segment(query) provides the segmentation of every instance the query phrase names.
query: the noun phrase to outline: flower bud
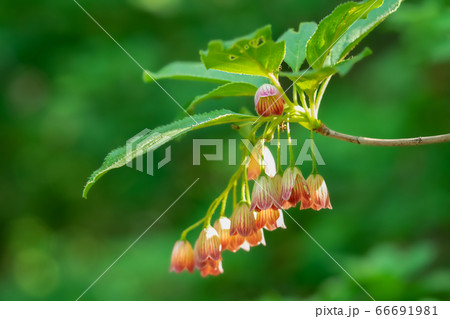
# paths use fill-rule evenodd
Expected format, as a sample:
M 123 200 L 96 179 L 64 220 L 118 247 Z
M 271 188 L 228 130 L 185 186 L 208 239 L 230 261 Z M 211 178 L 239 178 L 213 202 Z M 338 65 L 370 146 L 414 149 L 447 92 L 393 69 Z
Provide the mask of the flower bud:
M 332 209 L 329 196 L 328 190 L 325 182 L 323 178 L 320 174 L 312 174 L 307 178 L 306 182 L 309 188 L 310 192 L 310 201 L 305 201 L 305 203 L 302 202 L 300 209 L 304 209 L 311 208 L 318 211 L 325 208 Z
M 178 273 L 182 272 L 186 270 L 192 273 L 194 269 L 194 255 L 193 250 L 191 244 L 187 241 L 180 240 L 176 242 L 172 251 L 170 268 L 170 272 L 174 271 Z
M 270 84 L 263 84 L 257 91 L 254 98 L 255 105 L 255 109 L 258 114 L 265 117 L 273 115 L 281 115 L 283 112 L 285 102 L 281 94 L 276 87 Z
M 231 217 L 230 235 L 232 236 L 238 234 L 243 237 L 251 236 L 257 230 L 255 220 L 253 215 L 250 211 L 249 206 L 246 202 L 241 202 L 237 204 L 235 209 Z

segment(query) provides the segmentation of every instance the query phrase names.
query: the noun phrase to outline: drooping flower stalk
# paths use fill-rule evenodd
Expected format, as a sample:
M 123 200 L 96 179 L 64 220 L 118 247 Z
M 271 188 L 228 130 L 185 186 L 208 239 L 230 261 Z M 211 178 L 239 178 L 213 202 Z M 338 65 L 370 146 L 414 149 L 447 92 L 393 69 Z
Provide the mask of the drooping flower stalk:
M 244 167 L 241 166 L 233 175 L 230 180 L 226 188 L 225 189 L 219 196 L 211 205 L 207 212 L 206 217 L 205 215 L 204 227 L 205 227 L 211 224 L 211 220 L 212 216 L 220 203 L 226 197 L 231 189 L 235 184 L 241 175 Z
M 280 142 L 281 144 L 280 135 L 280 125 L 277 125 L 277 173 L 280 173 L 281 171 L 281 147 Z
M 220 214 L 220 216 L 224 216 L 225 212 L 226 205 L 228 197 L 228 191 L 224 196 L 224 198 L 222 200 L 222 204 Z
M 311 148 L 312 166 L 312 172 L 313 174 L 317 174 L 317 164 L 315 154 L 315 148 L 314 139 L 313 130 L 311 130 Z
M 295 167 L 290 130 L 290 112 L 272 121 L 259 122 L 251 131 L 249 139 L 255 146 L 250 151 L 243 147 L 241 165 L 231 178 L 226 188 L 211 204 L 207 211 L 206 216 L 183 232 L 181 239 L 185 239 L 188 232 L 203 223 L 203 228 L 193 250 L 193 254 L 195 266 L 200 272 L 202 276 L 217 275 L 223 272 L 222 263 L 222 251 L 227 250 L 234 252 L 242 249 L 248 251 L 253 247 L 261 244 L 265 245 L 263 229 L 272 231 L 278 228 L 285 228 L 283 210 L 298 205 L 301 201 L 301 209 L 309 208 L 318 209 L 332 206 L 326 200 L 327 189 L 321 183 L 312 177 L 308 179 L 309 183 L 305 180 L 299 168 Z M 280 125 L 285 122 L 288 140 L 290 163 L 289 167 L 283 172 L 281 165 Z M 277 153 L 275 161 L 269 149 L 264 143 L 273 140 L 276 129 L 277 135 Z M 232 214 L 229 220 L 226 216 L 228 195 L 231 190 L 233 194 Z M 214 227 L 210 227 L 212 217 L 220 205 L 220 216 L 214 223 Z M 263 123 L 266 123 L 263 134 L 257 137 L 256 133 Z M 313 172 L 317 170 L 314 153 L 312 154 L 313 162 Z M 255 180 L 251 196 L 249 184 L 250 180 Z M 309 187 L 313 187 L 315 192 L 313 197 L 310 193 Z M 240 201 L 237 192 L 238 181 L 241 188 L 239 193 Z M 302 91 L 300 97 L 303 103 L 304 95 Z
M 180 240 L 185 242 L 187 234 L 192 230 L 198 227 L 203 224 L 206 218 L 206 216 L 205 216 L 195 223 L 184 230 L 181 235 Z
M 293 151 L 292 146 L 292 142 L 290 130 L 290 122 L 288 117 L 287 122 L 287 124 L 286 124 L 288 140 L 289 150 L 290 162 L 290 166 L 293 166 L 295 164 L 294 159 Z

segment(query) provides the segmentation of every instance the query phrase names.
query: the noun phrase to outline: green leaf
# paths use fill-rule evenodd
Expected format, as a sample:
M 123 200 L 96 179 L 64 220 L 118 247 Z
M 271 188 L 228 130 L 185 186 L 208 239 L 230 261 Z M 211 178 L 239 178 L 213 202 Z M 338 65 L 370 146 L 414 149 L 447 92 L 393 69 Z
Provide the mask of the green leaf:
M 317 29 L 317 24 L 314 22 L 306 22 L 304 23 L 300 23 L 299 30 L 295 31 L 292 29 L 287 30 L 279 39 L 278 41 L 285 41 L 286 45 L 286 54 L 284 60 L 290 67 L 293 72 L 297 72 L 300 68 L 304 61 L 306 56 L 306 43 L 311 37 Z
M 315 69 L 319 69 L 324 66 L 330 66 L 335 64 L 343 58 L 352 49 L 372 30 L 390 14 L 396 10 L 400 4 L 402 0 L 368 0 L 360 3 L 352 2 L 348 2 L 339 6 L 328 16 L 321 21 L 316 31 L 307 44 L 307 52 L 306 57 L 309 64 Z
M 342 76 L 346 75 L 350 70 L 353 66 L 353 65 L 371 54 L 372 52 L 369 48 L 365 48 L 362 52 L 355 56 L 347 59 L 338 63 L 333 66 L 323 67 L 319 69 L 314 70 L 310 70 L 295 72 L 280 72 L 279 76 L 285 76 L 294 81 L 297 86 L 302 90 L 309 94 L 315 91 L 322 81 L 331 76 L 338 73 Z
M 303 73 L 299 72 L 297 73 L 293 73 L 288 77 L 293 81 L 295 81 L 295 83 L 301 90 L 305 91 L 309 95 L 316 90 L 319 85 L 322 81 L 336 73 L 335 69 L 331 67 L 326 67 L 316 70 L 308 70 Z M 288 74 L 286 74 L 279 74 L 284 76 Z
M 218 83 L 241 82 L 249 83 L 259 87 L 263 84 L 269 81 L 265 78 L 257 76 L 230 74 L 225 72 L 214 70 L 206 70 L 205 66 L 200 62 L 173 62 L 164 67 L 160 70 L 154 73 L 147 71 L 143 73 L 143 78 L 145 82 L 151 82 L 163 79 L 172 79 L 196 81 L 201 81 Z M 148 72 L 151 76 L 151 77 L 146 73 Z
M 403 0 L 384 0 L 381 6 L 371 11 L 366 19 L 361 19 L 356 21 L 335 44 L 332 49 L 330 55 L 330 63 L 333 64 L 339 61 L 343 58 L 363 39 L 377 26 L 387 18 L 391 14 L 397 10 L 401 4 Z
M 91 187 L 105 174 L 111 170 L 125 165 L 136 157 L 156 149 L 168 142 L 190 131 L 205 127 L 222 124 L 243 121 L 253 121 L 257 119 L 255 116 L 250 116 L 236 113 L 226 110 L 218 110 L 207 113 L 194 115 L 193 119 L 189 117 L 183 119 L 164 126 L 159 127 L 144 134 L 133 137 L 132 143 L 136 146 L 127 151 L 127 144 L 110 152 L 106 157 L 100 168 L 93 172 L 84 188 L 83 197 L 86 198 Z
M 285 52 L 285 45 L 284 41 L 275 43 L 272 39 L 271 26 L 268 25 L 246 36 L 230 41 L 215 40 L 208 43 L 208 51 L 200 51 L 202 61 L 207 69 L 213 69 L 232 73 L 254 75 L 269 77 L 269 74 L 278 71 L 280 65 L 284 58 Z
M 186 109 L 192 115 L 195 106 L 204 101 L 213 98 L 217 98 L 235 96 L 254 96 L 258 88 L 252 84 L 239 82 L 233 82 L 231 83 L 227 83 L 214 89 L 214 90 L 202 95 L 196 96 Z

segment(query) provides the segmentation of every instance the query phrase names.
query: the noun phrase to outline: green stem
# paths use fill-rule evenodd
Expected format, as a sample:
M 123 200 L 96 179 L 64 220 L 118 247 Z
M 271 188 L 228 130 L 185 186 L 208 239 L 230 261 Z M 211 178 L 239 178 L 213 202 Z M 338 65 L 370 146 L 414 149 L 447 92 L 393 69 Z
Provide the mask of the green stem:
M 202 224 L 206 218 L 206 216 L 204 217 L 195 223 L 184 230 L 181 234 L 180 240 L 185 241 L 186 241 L 186 237 L 188 233 L 192 230 L 196 228 Z
M 316 160 L 314 152 L 314 145 L 315 147 L 314 141 L 313 130 L 311 130 L 311 146 L 312 164 L 312 174 L 315 175 L 319 172 L 317 172 L 317 167 Z
M 314 113 L 315 115 L 315 103 L 314 94 L 315 94 L 314 92 L 313 96 L 309 95 L 308 94 L 309 104 L 309 115 L 311 118 L 315 118 Z
M 305 112 L 309 112 L 309 110 L 306 100 L 305 93 L 302 91 L 300 95 L 300 97 L 301 103 L 305 111 Z
M 297 95 L 297 88 L 295 84 L 293 86 L 293 100 L 294 104 L 298 104 Z
M 266 135 L 269 130 L 269 129 L 271 125 L 271 123 L 269 122 L 267 122 L 262 135 L 261 137 L 264 141 L 265 142 Z
M 289 107 L 294 108 L 294 104 L 293 104 L 285 93 L 278 80 L 278 78 L 272 73 L 268 73 L 269 77 L 272 82 L 272 83 L 278 90 L 282 96 L 285 101 L 285 102 Z
M 211 224 L 211 221 L 212 217 L 220 203 L 229 192 L 237 180 L 240 176 L 242 172 L 243 166 L 241 166 L 233 175 L 230 180 L 226 188 L 213 202 L 210 206 L 206 214 L 203 227 L 206 227 Z
M 260 122 L 258 123 L 254 126 L 250 132 L 249 136 L 249 140 L 251 141 L 254 140 L 254 137 L 259 128 L 264 124 L 264 122 Z
M 278 125 L 277 127 L 277 172 L 280 172 L 281 170 L 281 155 L 280 138 L 280 129 Z
M 274 118 L 270 123 L 267 130 L 266 129 L 265 134 L 263 137 L 265 141 L 270 141 L 272 138 L 275 130 L 277 126 L 278 127 L 280 123 L 284 121 L 284 117 L 277 117 L 279 118 Z
M 228 197 L 228 193 L 227 192 L 222 201 L 222 203 L 220 215 L 222 218 L 225 214 L 225 210 Z
M 250 190 L 248 182 L 247 171 L 248 170 L 244 170 L 244 174 L 243 174 L 245 182 L 246 194 L 247 199 L 249 202 L 251 197 L 250 194 Z
M 331 76 L 330 76 L 323 82 L 318 92 L 316 100 L 316 107 L 314 115 L 316 119 L 318 115 L 318 112 L 321 102 L 323 96 L 326 88 L 331 79 Z
M 287 121 L 287 131 L 289 147 L 290 157 L 290 165 L 291 167 L 295 165 L 293 152 L 292 145 L 292 141 L 290 131 L 290 123 L 288 118 Z
M 222 192 L 221 196 L 218 197 L 211 205 L 209 210 L 208 211 L 206 216 L 207 216 L 203 227 L 208 227 L 206 226 L 211 225 L 211 219 L 224 196 Z
M 241 199 L 242 201 L 246 201 L 246 187 L 245 172 L 242 176 L 241 187 Z
M 233 211 L 237 203 L 237 182 L 235 181 L 233 185 Z
M 206 214 L 203 227 L 206 227 L 211 224 L 211 219 L 215 212 L 221 201 L 225 201 L 226 203 L 226 198 L 228 194 L 232 187 L 236 185 L 237 181 L 243 172 L 246 177 L 246 172 L 247 166 L 240 165 L 239 169 L 233 174 L 227 186 L 223 192 L 216 198 L 210 206 Z M 242 160 L 243 162 L 246 157 L 248 152 L 249 151 L 244 148 L 242 154 Z M 243 198 L 245 196 L 245 192 L 244 194 Z

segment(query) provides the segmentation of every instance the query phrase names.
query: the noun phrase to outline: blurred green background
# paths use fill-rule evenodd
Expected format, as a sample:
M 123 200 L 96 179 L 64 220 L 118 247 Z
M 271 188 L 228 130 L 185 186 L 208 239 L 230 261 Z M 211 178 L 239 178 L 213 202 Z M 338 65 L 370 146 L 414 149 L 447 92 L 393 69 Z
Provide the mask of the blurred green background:
M 201 166 L 191 166 L 192 138 L 234 138 L 239 136 L 227 126 L 200 130 L 172 143 L 173 161 L 151 176 L 126 167 L 112 172 L 94 186 L 87 201 L 81 197 L 82 188 L 91 172 L 99 166 L 107 153 L 144 128 L 153 128 L 172 120 L 180 110 L 157 86 L 143 83 L 141 71 L 72 1 L 41 0 L 33 2 L 18 0 L 0 4 L 0 128 L 1 132 L 0 227 L 0 300 L 74 300 L 199 176 L 199 182 L 178 202 L 83 296 L 82 300 L 368 300 L 367 296 L 342 271 L 293 221 L 286 217 L 287 230 L 266 232 L 267 246 L 233 254 L 227 251 L 223 254 L 225 274 L 204 279 L 198 275 L 168 273 L 171 250 L 181 231 L 202 216 L 210 203 L 224 187 L 235 168 L 220 162 L 203 162 Z M 327 165 L 319 169 L 328 185 L 334 210 L 320 212 L 289 210 L 291 214 L 377 300 L 450 299 L 450 182 L 450 146 L 446 144 L 401 148 L 384 148 L 356 145 L 319 136 L 316 142 Z M 450 8 L 448 0 L 409 0 L 361 43 L 357 50 L 369 45 L 375 53 L 357 65 L 347 77 L 332 79 L 322 104 L 321 118 L 330 128 L 350 134 L 384 138 L 408 137 L 448 133 L 450 126 Z M 288 28 L 296 28 L 301 21 L 319 21 L 342 1 L 318 0 L 312 1 L 190 0 L 163 0 L 79 1 L 145 68 L 155 71 L 173 60 L 198 61 L 198 49 L 205 49 L 208 41 L 216 38 L 229 39 L 246 34 L 266 24 L 272 24 L 275 39 Z M 162 85 L 182 104 L 213 86 L 208 84 L 161 81 Z M 243 106 L 253 107 L 251 97 L 210 101 L 199 106 L 198 112 L 221 107 L 238 111 Z M 308 138 L 308 132 L 297 126 L 294 131 L 297 138 Z M 302 169 L 307 175 L 311 163 L 306 163 Z M 197 231 L 188 236 L 193 243 Z M 154 155 L 163 157 L 163 149 Z

